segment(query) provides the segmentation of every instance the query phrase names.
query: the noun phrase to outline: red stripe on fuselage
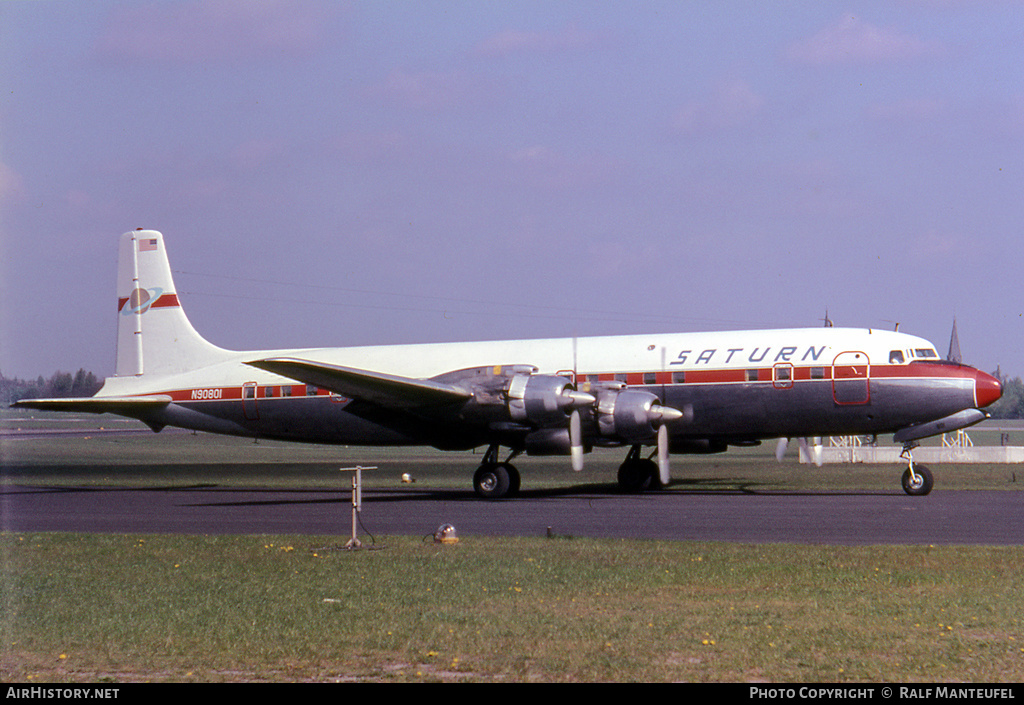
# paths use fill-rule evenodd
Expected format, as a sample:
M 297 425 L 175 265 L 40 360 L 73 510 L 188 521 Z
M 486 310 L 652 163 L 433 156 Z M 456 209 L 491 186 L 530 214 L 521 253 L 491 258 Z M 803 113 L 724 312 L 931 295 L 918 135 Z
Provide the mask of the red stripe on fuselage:
M 976 370 L 970 367 L 953 363 L 915 361 L 905 365 L 870 365 L 870 377 L 875 378 L 951 378 L 974 379 Z
M 161 392 L 171 397 L 173 402 L 230 401 L 235 401 L 243 399 L 243 387 L 202 387 L 191 389 L 181 389 Z M 317 388 L 315 394 L 310 394 L 308 385 L 297 384 L 291 385 L 260 385 L 254 388 L 249 386 L 258 395 L 245 397 L 247 401 L 262 401 L 272 399 L 309 398 L 317 396 L 338 396 L 327 390 Z M 265 390 L 269 387 L 272 391 L 272 396 L 265 396 Z
M 756 368 L 661 371 L 620 373 L 576 374 L 577 385 L 582 387 L 589 383 L 624 381 L 628 387 L 715 385 L 749 383 L 770 383 L 774 381 L 772 368 Z M 915 362 L 905 365 L 872 365 L 867 379 L 885 380 L 904 379 L 959 379 L 974 380 L 977 372 L 974 368 L 951 364 Z M 241 400 L 242 386 L 184 388 L 159 393 L 168 394 L 176 402 Z M 866 379 L 862 374 L 850 377 L 849 366 L 838 368 L 842 374 L 834 377 L 832 365 L 792 367 L 792 382 Z M 306 385 L 297 383 L 293 385 L 258 385 L 254 400 L 300 398 L 315 396 L 332 396 L 331 392 L 320 388 L 315 395 L 308 395 Z M 266 395 L 267 386 L 272 389 L 271 397 Z M 756 379 L 750 379 L 750 372 L 756 373 Z

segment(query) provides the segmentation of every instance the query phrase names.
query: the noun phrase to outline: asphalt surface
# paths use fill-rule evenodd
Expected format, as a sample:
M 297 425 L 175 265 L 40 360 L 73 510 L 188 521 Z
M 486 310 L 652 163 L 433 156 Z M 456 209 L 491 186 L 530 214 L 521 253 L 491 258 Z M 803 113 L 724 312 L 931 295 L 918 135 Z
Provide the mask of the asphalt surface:
M 964 545 L 1024 545 L 1024 493 L 1009 491 L 935 491 L 925 497 L 910 497 L 897 490 L 889 492 L 774 493 L 667 490 L 636 495 L 602 492 L 529 491 L 512 500 L 481 501 L 471 491 L 402 489 L 365 491 L 358 532 L 363 543 L 382 535 L 431 535 L 441 524 L 452 523 L 460 536 L 570 536 L 599 538 L 847 545 L 903 544 Z M 243 489 L 207 486 L 150 488 L 40 487 L 9 485 L 0 488 L 0 530 L 9 531 L 217 534 L 287 534 L 334 535 L 345 541 L 352 533 L 351 490 L 313 490 Z

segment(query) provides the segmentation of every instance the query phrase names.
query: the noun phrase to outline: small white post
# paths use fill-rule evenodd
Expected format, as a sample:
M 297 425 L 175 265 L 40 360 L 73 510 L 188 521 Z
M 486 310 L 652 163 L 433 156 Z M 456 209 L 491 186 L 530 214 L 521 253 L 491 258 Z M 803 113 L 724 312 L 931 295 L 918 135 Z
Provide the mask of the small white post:
M 351 538 L 346 545 L 346 549 L 360 549 L 362 545 L 357 536 L 358 515 L 361 511 L 362 496 L 361 487 L 361 478 L 362 470 L 372 470 L 377 469 L 376 466 L 368 467 L 357 466 L 350 468 L 341 468 L 341 472 L 353 472 L 352 483 L 352 521 Z

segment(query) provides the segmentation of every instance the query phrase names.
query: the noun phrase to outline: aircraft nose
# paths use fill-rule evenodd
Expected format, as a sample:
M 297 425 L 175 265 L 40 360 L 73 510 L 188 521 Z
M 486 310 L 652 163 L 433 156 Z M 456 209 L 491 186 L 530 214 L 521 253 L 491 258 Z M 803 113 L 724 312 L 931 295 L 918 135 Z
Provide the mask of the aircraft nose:
M 981 408 L 990 405 L 999 399 L 1002 394 L 1002 386 L 999 380 L 992 375 L 978 370 L 975 374 L 975 394 L 977 407 Z

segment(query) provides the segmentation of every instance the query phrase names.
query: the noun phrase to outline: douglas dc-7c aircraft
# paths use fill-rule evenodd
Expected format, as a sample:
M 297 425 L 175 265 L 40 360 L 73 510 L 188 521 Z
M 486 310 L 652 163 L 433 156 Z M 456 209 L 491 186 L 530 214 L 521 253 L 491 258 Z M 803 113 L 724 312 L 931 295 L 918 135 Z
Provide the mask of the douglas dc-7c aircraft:
M 202 339 L 187 319 L 176 292 L 162 234 L 142 229 L 123 235 L 119 250 L 117 372 L 93 398 L 22 400 L 16 406 L 47 410 L 112 413 L 140 420 L 157 432 L 167 425 L 224 434 L 304 442 L 374 446 L 426 445 L 449 451 L 488 447 L 474 478 L 474 490 L 485 499 L 511 496 L 519 489 L 519 473 L 509 461 L 519 454 L 569 456 L 574 469 L 582 470 L 584 454 L 597 446 L 629 449 L 617 475 L 622 488 L 633 491 L 669 483 L 669 453 L 713 453 L 766 440 L 783 439 L 894 433 L 907 461 L 902 483 L 907 494 L 927 495 L 933 483 L 930 471 L 912 460 L 919 439 L 973 425 L 988 416 L 981 409 L 1002 396 L 999 380 L 977 369 L 940 359 L 933 344 L 921 338 L 892 331 L 832 328 L 718 332 L 245 352 L 223 350 Z M 503 446 L 512 450 L 505 462 L 498 457 Z

